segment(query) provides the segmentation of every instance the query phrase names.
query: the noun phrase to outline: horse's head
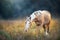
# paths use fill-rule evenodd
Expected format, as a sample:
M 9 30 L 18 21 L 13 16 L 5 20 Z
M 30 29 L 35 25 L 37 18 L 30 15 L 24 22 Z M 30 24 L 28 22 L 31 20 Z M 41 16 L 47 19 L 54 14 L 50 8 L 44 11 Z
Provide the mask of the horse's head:
M 28 31 L 28 29 L 30 26 L 31 21 L 30 23 L 31 18 L 29 17 L 27 17 L 25 22 L 25 26 L 24 31 Z
M 30 23 L 34 21 L 35 18 L 39 18 L 36 16 L 39 16 L 41 14 L 40 11 L 35 11 L 37 12 L 33 12 L 30 16 L 31 17 L 27 17 L 25 23 L 25 27 L 24 31 L 28 31 L 29 26 L 30 28 Z

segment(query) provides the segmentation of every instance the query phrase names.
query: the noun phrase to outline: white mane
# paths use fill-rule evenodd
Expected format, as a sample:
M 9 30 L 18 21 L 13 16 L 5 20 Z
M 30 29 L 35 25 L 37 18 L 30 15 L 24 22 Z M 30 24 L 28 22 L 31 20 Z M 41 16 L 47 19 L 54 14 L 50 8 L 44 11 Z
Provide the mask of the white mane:
M 36 15 L 40 15 L 42 11 L 41 10 L 39 10 L 32 13 L 30 16 L 31 17 L 31 21 L 36 17 Z M 35 15 L 35 14 L 37 14 Z

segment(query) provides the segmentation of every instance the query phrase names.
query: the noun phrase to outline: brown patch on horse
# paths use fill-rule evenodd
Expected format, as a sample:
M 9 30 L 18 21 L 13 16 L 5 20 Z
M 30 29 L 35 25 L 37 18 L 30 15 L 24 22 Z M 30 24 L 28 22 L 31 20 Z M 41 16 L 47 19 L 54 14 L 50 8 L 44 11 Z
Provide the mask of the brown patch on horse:
M 34 21 L 36 24 L 36 26 L 40 26 L 42 22 L 41 20 L 38 20 L 38 18 L 35 18 Z

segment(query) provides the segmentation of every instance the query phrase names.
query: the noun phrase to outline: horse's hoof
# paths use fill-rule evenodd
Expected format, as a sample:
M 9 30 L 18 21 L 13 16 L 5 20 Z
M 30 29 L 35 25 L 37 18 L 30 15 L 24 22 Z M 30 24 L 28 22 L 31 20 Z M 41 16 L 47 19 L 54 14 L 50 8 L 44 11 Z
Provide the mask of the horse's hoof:
M 47 32 L 46 35 L 49 35 Z
M 44 34 L 45 36 L 49 36 L 49 33 L 45 32 Z

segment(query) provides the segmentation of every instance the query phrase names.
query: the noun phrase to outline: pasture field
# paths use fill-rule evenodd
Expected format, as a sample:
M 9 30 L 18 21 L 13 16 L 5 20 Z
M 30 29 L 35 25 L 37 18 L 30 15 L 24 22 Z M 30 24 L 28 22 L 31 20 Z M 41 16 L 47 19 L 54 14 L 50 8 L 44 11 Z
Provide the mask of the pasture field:
M 52 19 L 50 25 L 50 31 L 49 36 L 45 36 L 44 33 L 44 31 L 42 27 L 40 29 L 40 33 L 38 34 L 37 35 L 36 26 L 34 22 L 33 22 L 31 27 L 30 27 L 28 32 L 24 32 L 23 29 L 24 31 L 25 21 L 24 19 L 21 20 L 0 20 L 0 40 L 60 40 L 60 19 Z M 36 36 L 39 35 L 38 37 Z

